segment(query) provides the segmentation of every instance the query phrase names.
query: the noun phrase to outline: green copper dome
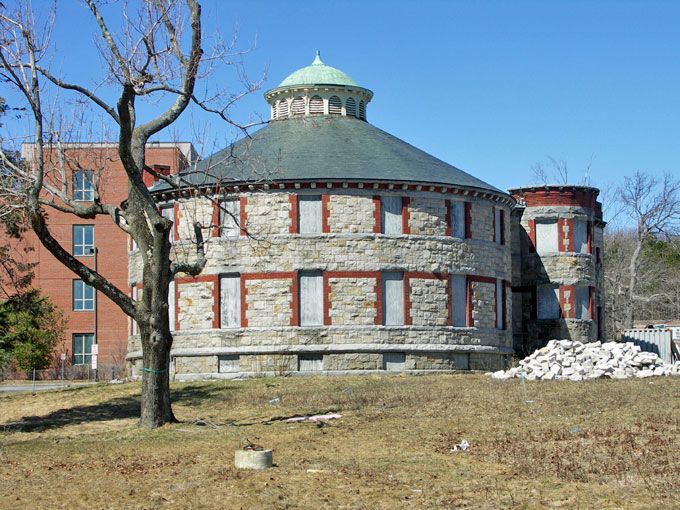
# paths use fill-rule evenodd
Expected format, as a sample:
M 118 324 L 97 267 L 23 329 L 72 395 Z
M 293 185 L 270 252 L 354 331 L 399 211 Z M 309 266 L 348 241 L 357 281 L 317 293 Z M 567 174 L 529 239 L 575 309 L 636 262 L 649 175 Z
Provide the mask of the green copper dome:
M 320 58 L 320 52 L 317 51 L 315 59 L 311 65 L 298 70 L 291 74 L 280 83 L 279 87 L 285 87 L 299 85 L 337 85 L 358 87 L 358 85 L 345 73 L 335 68 L 325 65 Z

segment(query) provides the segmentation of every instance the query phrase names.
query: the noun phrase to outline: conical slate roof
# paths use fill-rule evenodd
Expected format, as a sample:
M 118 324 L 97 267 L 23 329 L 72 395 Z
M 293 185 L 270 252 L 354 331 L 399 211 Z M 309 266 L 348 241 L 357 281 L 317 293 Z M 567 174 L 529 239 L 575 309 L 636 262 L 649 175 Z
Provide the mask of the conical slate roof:
M 506 194 L 500 190 L 458 169 L 363 121 L 344 116 L 317 116 L 293 118 L 274 122 L 206 159 L 199 162 L 196 169 L 182 176 L 195 185 L 235 183 L 320 180 L 335 181 L 384 181 L 469 187 Z M 152 191 L 164 191 L 168 186 L 161 182 Z

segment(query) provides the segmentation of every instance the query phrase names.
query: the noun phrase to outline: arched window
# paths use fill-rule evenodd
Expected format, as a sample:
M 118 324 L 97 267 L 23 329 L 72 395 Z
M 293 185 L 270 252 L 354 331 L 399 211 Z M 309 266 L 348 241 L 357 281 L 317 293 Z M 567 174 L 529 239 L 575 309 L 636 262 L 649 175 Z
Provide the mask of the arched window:
M 303 97 L 299 96 L 295 98 L 294 97 L 292 104 L 291 111 L 292 115 L 303 115 L 305 112 L 305 103 Z
M 323 99 L 319 96 L 314 96 L 310 99 L 309 108 L 309 114 L 323 114 L 324 110 Z
M 356 116 L 356 104 L 354 98 L 351 97 L 347 99 L 346 104 L 346 115 L 349 116 Z
M 288 117 L 289 113 L 288 103 L 286 99 L 283 99 L 278 102 L 278 118 L 283 118 Z
M 337 96 L 332 96 L 329 100 L 329 113 L 332 114 L 341 114 L 342 112 L 342 104 L 340 98 Z
M 366 112 L 365 103 L 362 99 L 359 103 L 359 118 L 363 120 L 367 119 L 366 118 Z

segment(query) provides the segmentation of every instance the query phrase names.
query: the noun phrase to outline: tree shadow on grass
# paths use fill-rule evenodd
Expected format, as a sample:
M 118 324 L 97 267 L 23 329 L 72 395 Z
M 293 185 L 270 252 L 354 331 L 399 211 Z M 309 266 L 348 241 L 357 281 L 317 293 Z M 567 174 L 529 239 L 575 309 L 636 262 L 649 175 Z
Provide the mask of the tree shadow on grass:
M 135 394 L 122 397 L 117 397 L 97 404 L 87 405 L 80 405 L 56 410 L 44 415 L 27 416 L 15 421 L 5 423 L 3 427 L 22 432 L 37 432 L 85 423 L 100 422 L 132 418 L 138 418 L 140 414 L 140 394 Z M 177 389 L 171 391 L 171 399 L 172 403 L 198 404 L 205 399 L 214 399 L 226 391 L 234 391 L 236 387 L 231 388 L 210 386 L 202 386 L 197 384 Z

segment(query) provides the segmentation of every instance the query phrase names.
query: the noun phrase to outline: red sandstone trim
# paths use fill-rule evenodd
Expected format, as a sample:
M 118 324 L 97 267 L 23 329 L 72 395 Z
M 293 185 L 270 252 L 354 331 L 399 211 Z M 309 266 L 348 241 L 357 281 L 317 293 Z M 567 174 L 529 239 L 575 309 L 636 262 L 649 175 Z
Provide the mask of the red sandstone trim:
M 588 220 L 587 223 L 587 249 L 589 254 L 592 254 L 592 240 L 593 236 L 592 229 L 593 228 L 592 221 Z
M 471 203 L 469 202 L 465 202 L 465 238 L 467 239 L 471 239 L 472 237 L 471 226 Z
M 575 314 L 575 286 L 571 285 L 565 285 L 559 287 L 559 302 L 561 311 L 560 314 L 560 318 L 569 319 L 574 318 Z M 566 313 L 564 307 L 567 304 L 571 305 L 569 312 L 570 313 Z M 570 291 L 570 298 L 568 299 L 565 298 L 565 292 Z
M 450 200 L 446 200 L 446 236 L 451 236 L 452 234 L 451 212 L 452 205 Z
M 410 197 L 402 197 L 402 234 L 410 234 L 410 228 L 409 224 L 410 216 L 409 209 Z
M 289 230 L 290 234 L 298 234 L 298 199 L 297 195 L 291 194 L 289 197 L 289 202 L 291 207 L 289 214 L 291 222 Z
M 211 230 L 211 236 L 215 238 L 216 237 L 220 237 L 220 206 L 219 201 L 216 200 L 213 204 L 213 208 L 212 221 L 213 228 Z
M 593 297 L 595 288 L 591 286 L 589 286 L 589 317 L 592 321 L 594 318 L 594 314 Z
M 214 275 L 213 296 L 213 329 L 219 329 L 221 326 L 220 322 L 221 320 L 220 282 L 219 275 Z
M 505 281 L 502 285 L 502 329 L 507 331 L 507 290 L 509 287 L 509 282 Z
M 494 324 L 494 328 L 498 329 L 499 328 L 498 319 L 498 287 L 495 283 L 494 286 L 494 309 L 495 313 Z
M 497 279 L 495 278 L 483 276 L 472 275 L 468 275 L 468 281 L 478 282 L 485 283 L 491 283 L 495 285 Z
M 375 195 L 373 196 L 374 212 L 374 233 L 381 234 L 381 205 L 380 196 Z
M 329 218 L 329 203 L 330 195 L 323 194 L 321 195 L 322 207 L 322 233 L 330 233 Z
M 240 280 L 241 294 L 241 327 L 244 328 L 248 327 L 248 320 L 246 316 L 247 307 L 248 307 L 246 300 L 247 295 L 247 291 L 246 280 L 242 274 Z
M 323 273 L 329 277 L 327 278 L 379 278 L 381 273 L 378 271 L 328 271 Z
M 519 201 L 523 200 L 527 207 L 531 207 L 557 205 L 590 208 L 595 208 L 596 199 L 598 192 L 592 189 L 573 189 L 575 188 L 557 189 L 552 188 L 550 189 L 540 189 L 515 191 L 512 196 Z
M 467 327 L 474 327 L 474 321 L 472 315 L 473 310 L 472 295 L 472 280 L 468 274 L 466 285 L 466 300 L 467 322 Z
M 505 210 L 501 209 L 500 212 L 500 234 L 501 238 L 500 242 L 501 246 L 506 244 L 505 233 Z
M 255 280 L 276 279 L 297 278 L 298 272 L 273 272 L 271 273 L 247 273 L 241 274 L 241 278 L 247 280 Z
M 323 322 L 325 326 L 331 326 L 332 324 L 330 314 L 330 310 L 331 306 L 330 297 L 331 290 L 330 286 L 328 273 L 324 271 L 323 276 Z
M 410 298 L 411 294 L 410 276 L 404 273 L 403 280 L 403 293 L 404 315 L 404 325 L 412 325 L 411 311 L 412 303 Z
M 528 220 L 529 234 L 529 236 L 531 243 L 529 251 L 530 253 L 534 253 L 536 250 L 536 233 L 535 220 L 531 219 L 533 220 Z
M 179 233 L 178 229 L 179 221 L 179 205 L 180 204 L 176 203 L 173 206 L 173 237 L 175 241 L 179 241 Z
M 240 212 L 240 235 L 247 235 L 246 228 L 247 230 L 247 213 L 246 209 L 247 201 L 247 197 L 243 196 L 239 200 Z
M 291 307 L 292 315 L 290 319 L 290 326 L 299 326 L 299 282 L 298 275 L 296 272 L 292 280 L 290 291 L 292 297 L 291 302 Z
M 570 252 L 574 252 L 575 247 L 574 246 L 575 235 L 574 226 L 574 219 L 564 219 L 564 223 L 568 228 L 569 233 L 567 250 L 566 251 Z
M 382 274 L 379 272 L 377 272 L 375 289 L 376 297 L 376 305 L 375 303 L 376 311 L 376 317 L 374 323 L 376 325 L 383 325 L 383 310 L 382 287 Z

